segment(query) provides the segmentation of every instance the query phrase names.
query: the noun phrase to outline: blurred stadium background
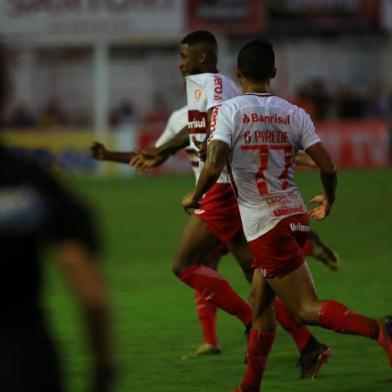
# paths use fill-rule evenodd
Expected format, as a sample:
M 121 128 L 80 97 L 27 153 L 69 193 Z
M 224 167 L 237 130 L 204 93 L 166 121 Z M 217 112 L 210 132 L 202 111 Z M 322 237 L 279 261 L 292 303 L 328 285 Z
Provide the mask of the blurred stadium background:
M 160 135 L 171 112 L 187 103 L 178 67 L 178 43 L 184 34 L 195 29 L 209 29 L 217 35 L 220 49 L 220 70 L 233 76 L 238 49 L 245 41 L 264 35 L 274 43 L 277 53 L 278 76 L 271 90 L 305 108 L 312 116 L 326 145 L 342 170 L 335 211 L 329 220 L 317 225 L 317 229 L 342 257 L 342 268 L 335 275 L 316 263 L 311 264 L 318 282 L 320 297 L 336 296 L 361 311 L 373 316 L 391 312 L 392 212 L 391 137 L 392 121 L 392 0 L 26 0 L 0 0 L 0 33 L 6 44 L 13 82 L 13 96 L 1 121 L 4 139 L 22 152 L 35 155 L 58 171 L 96 207 L 106 246 L 106 267 L 113 294 L 116 346 L 120 372 L 118 391 L 227 391 L 237 385 L 243 371 L 242 358 L 245 345 L 240 326 L 227 315 L 219 315 L 219 331 L 224 352 L 222 357 L 185 362 L 178 359 L 201 340 L 191 293 L 170 274 L 170 261 L 185 217 L 179 206 L 180 197 L 194 185 L 186 155 L 173 158 L 151 176 L 137 176 L 128 166 L 99 165 L 91 159 L 88 148 L 95 139 L 116 149 L 126 150 L 148 146 Z M 282 333 L 275 347 L 265 384 L 265 391 L 392 391 L 391 376 L 381 351 L 368 342 L 352 338 L 345 340 L 328 332 L 316 331 L 333 348 L 333 356 L 317 382 L 305 384 L 297 379 L 294 344 Z M 88 363 L 77 317 L 55 272 L 50 269 L 48 307 L 53 314 L 53 327 L 63 348 L 67 374 L 72 391 L 84 391 Z M 222 266 L 222 271 L 243 295 L 247 296 L 247 286 L 229 256 Z M 306 171 L 297 176 L 302 189 L 307 197 L 319 190 L 317 173 Z

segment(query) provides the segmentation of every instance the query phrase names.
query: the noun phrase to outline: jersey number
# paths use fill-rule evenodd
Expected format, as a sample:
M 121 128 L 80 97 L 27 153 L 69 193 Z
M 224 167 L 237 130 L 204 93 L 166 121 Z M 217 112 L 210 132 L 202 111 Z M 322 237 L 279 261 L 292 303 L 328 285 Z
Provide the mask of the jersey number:
M 279 145 L 275 146 L 263 145 L 253 145 L 251 146 L 241 146 L 241 150 L 259 150 L 260 154 L 260 166 L 256 175 L 256 182 L 260 195 L 264 196 L 269 194 L 268 189 L 264 174 L 268 167 L 269 154 L 269 150 L 279 150 L 283 152 L 284 158 L 284 166 L 279 176 L 279 179 L 281 183 L 281 189 L 284 190 L 288 187 L 287 174 L 288 176 L 288 169 L 292 162 L 292 145 Z

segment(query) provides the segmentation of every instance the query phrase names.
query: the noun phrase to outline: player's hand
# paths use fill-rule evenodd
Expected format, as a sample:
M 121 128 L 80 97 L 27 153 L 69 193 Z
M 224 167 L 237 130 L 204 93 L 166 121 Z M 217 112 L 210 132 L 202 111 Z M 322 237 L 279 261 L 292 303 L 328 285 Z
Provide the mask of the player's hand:
M 197 153 L 201 161 L 205 162 L 207 155 L 207 137 L 202 141 L 198 141 L 194 136 L 192 139 L 197 149 Z
M 94 159 L 99 160 L 104 160 L 106 159 L 108 150 L 106 148 L 103 144 L 98 142 L 94 142 L 90 148 L 90 150 Z
M 328 200 L 326 196 L 322 194 L 313 197 L 310 201 L 310 203 L 315 204 L 319 205 L 318 206 L 309 211 L 309 216 L 317 220 L 322 220 L 326 218 L 329 214 L 331 210 L 332 206 L 332 203 Z
M 189 214 L 191 213 L 191 210 L 198 209 L 200 208 L 200 206 L 199 202 L 195 200 L 194 195 L 194 193 L 188 193 L 183 197 L 182 201 L 182 205 L 186 212 Z
M 129 164 L 134 167 L 138 170 L 142 172 L 146 172 L 152 168 L 161 165 L 168 157 L 159 153 L 158 149 L 154 148 L 145 149 L 145 150 L 137 151 L 136 155 L 130 160 Z

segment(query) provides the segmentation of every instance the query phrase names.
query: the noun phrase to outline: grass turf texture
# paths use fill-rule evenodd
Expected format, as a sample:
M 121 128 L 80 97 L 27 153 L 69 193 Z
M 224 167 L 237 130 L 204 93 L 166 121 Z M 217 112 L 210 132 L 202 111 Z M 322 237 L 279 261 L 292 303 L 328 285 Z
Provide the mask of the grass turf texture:
M 224 355 L 186 361 L 179 360 L 181 356 L 192 351 L 202 340 L 193 301 L 193 291 L 176 279 L 170 271 L 171 259 L 186 217 L 179 204 L 182 195 L 193 188 L 192 177 L 143 177 L 132 180 L 102 179 L 86 179 L 72 180 L 72 184 L 96 207 L 101 222 L 105 247 L 104 266 L 111 289 L 115 327 L 115 347 L 118 369 L 117 391 L 172 392 L 229 392 L 240 383 L 244 370 L 243 358 L 246 348 L 243 328 L 238 320 L 219 311 L 218 334 Z M 390 171 L 357 172 L 341 172 L 336 203 L 332 214 L 326 222 L 311 224 L 325 241 L 336 249 L 342 260 L 341 270 L 335 273 L 313 260 L 309 259 L 320 297 L 325 299 L 334 298 L 367 315 L 377 317 L 392 312 L 392 242 L 391 229 L 392 175 Z M 360 337 L 340 335 L 322 329 L 312 328 L 318 338 L 334 348 L 329 361 L 322 369 L 318 380 L 305 382 L 298 379 L 299 372 L 295 365 L 298 354 L 290 337 L 280 329 L 270 358 L 263 385 L 265 391 L 321 392 L 332 391 L 392 391 L 392 371 L 388 366 L 386 356 L 374 342 Z M 62 350 L 66 377 L 71 391 L 87 391 L 88 353 L 78 313 L 56 269 L 50 266 L 46 300 L 54 333 Z M 249 289 L 233 258 L 227 255 L 221 262 L 220 271 L 246 299 Z M 305 172 L 296 176 L 306 201 L 321 189 L 317 173 Z

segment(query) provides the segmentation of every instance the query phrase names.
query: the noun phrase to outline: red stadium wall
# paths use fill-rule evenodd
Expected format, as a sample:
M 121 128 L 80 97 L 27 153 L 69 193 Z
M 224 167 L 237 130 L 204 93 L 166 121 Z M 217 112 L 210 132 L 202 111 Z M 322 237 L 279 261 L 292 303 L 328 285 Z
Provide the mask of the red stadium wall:
M 340 168 L 367 168 L 386 167 L 390 162 L 390 150 L 389 152 L 390 140 L 389 125 L 387 122 L 378 120 L 360 121 L 341 121 L 321 122 L 316 125 L 317 131 L 322 139 L 324 144 L 335 160 Z

